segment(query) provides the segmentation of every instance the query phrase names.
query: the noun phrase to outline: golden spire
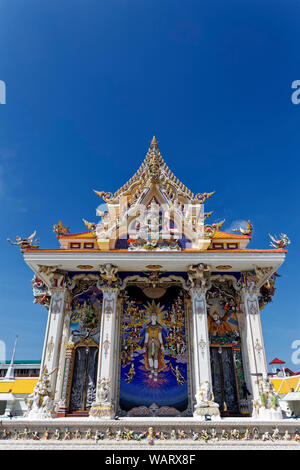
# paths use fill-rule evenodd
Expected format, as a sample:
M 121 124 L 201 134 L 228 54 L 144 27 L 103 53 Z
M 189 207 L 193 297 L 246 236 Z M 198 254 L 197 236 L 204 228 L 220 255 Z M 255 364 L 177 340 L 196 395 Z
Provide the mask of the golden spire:
M 150 146 L 151 149 L 158 149 L 158 144 L 155 136 L 153 136 Z
M 170 170 L 164 161 L 160 153 L 156 137 L 155 134 L 152 138 L 148 151 L 145 158 L 140 167 L 130 180 L 126 183 L 113 194 L 108 192 L 100 191 L 95 191 L 96 194 L 106 202 L 116 203 L 122 195 L 124 195 L 130 188 L 132 184 L 138 185 L 143 189 L 148 180 L 156 184 L 158 183 L 163 176 L 164 182 L 170 186 L 176 185 L 179 186 L 180 182 Z M 186 186 L 182 185 L 180 191 L 190 200 L 194 202 L 199 202 L 198 198 L 202 203 L 214 193 L 205 193 L 203 194 L 199 193 L 197 198 Z

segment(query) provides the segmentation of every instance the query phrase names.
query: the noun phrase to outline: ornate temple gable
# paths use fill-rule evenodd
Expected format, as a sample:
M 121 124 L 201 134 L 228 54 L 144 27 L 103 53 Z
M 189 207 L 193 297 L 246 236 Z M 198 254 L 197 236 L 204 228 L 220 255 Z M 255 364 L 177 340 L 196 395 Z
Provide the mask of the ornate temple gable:
M 140 167 L 130 180 L 117 191 L 114 194 L 96 191 L 97 194 L 106 202 L 110 204 L 118 204 L 122 196 L 126 196 L 129 197 L 129 207 L 137 201 L 143 193 L 145 189 L 153 184 L 159 184 L 163 190 L 168 195 L 168 199 L 174 200 L 177 199 L 188 200 L 190 201 L 205 198 L 205 195 L 199 194 L 195 196 L 188 188 L 175 177 L 164 161 L 159 151 L 157 141 L 154 135 L 147 154 L 143 162 Z
M 224 222 L 214 223 L 209 223 L 212 212 L 204 212 L 204 203 L 212 196 L 214 192 L 194 194 L 174 175 L 164 161 L 158 148 L 157 139 L 153 137 L 146 156 L 140 167 L 130 180 L 114 193 L 95 191 L 98 196 L 104 201 L 106 206 L 102 212 L 98 208 L 96 212 L 100 219 L 99 223 L 83 221 L 88 231 L 83 233 L 69 234 L 69 227 L 63 227 L 60 221 L 53 230 L 57 233 L 61 248 L 72 250 L 93 250 L 108 251 L 117 250 L 140 251 L 172 251 L 193 250 L 202 252 L 207 250 L 212 251 L 267 251 L 265 250 L 248 250 L 247 246 L 252 237 L 252 226 L 249 220 L 247 227 L 240 227 L 232 233 L 221 232 L 221 228 Z M 278 248 L 282 248 L 278 240 L 273 239 L 273 248 L 276 241 Z
M 232 253 L 287 253 L 286 248 L 290 241 L 286 234 L 282 233 L 279 237 L 270 236 L 271 241 L 269 249 L 248 249 L 247 246 L 252 237 L 252 226 L 251 221 L 232 231 L 239 233 L 227 233 L 220 230 L 224 222 L 207 223 L 213 212 L 204 212 L 204 203 L 212 196 L 214 192 L 194 194 L 173 174 L 164 161 L 159 151 L 156 138 L 153 136 L 150 147 L 144 160 L 140 167 L 130 180 L 117 191 L 113 193 L 95 191 L 98 196 L 105 201 L 105 209 L 101 211 L 97 208 L 96 212 L 100 219 L 98 223 L 92 222 L 82 219 L 88 231 L 80 233 L 69 233 L 69 227 L 63 225 L 61 221 L 53 226 L 53 230 L 56 234 L 60 245 L 60 249 L 52 249 L 40 248 L 39 239 L 35 239 L 36 231 L 28 237 L 17 236 L 15 242 L 8 238 L 9 243 L 18 247 L 23 252 L 56 252 L 61 250 L 86 252 L 135 251 L 182 251 L 205 252 L 211 253 L 215 252 Z
M 162 158 L 158 148 L 157 139 L 153 137 L 149 150 L 143 163 L 131 179 L 114 194 L 96 191 L 97 195 L 107 203 L 107 213 L 97 212 L 102 219 L 97 226 L 92 228 L 96 235 L 99 248 L 104 250 L 115 249 L 116 241 L 121 239 L 125 240 L 129 239 L 128 249 L 132 251 L 143 251 L 154 250 L 165 251 L 174 250 L 179 251 L 188 244 L 188 248 L 204 251 L 209 247 L 211 238 L 223 223 L 205 225 L 205 220 L 212 213 L 204 213 L 204 202 L 214 193 L 199 193 L 195 195 L 175 177 Z

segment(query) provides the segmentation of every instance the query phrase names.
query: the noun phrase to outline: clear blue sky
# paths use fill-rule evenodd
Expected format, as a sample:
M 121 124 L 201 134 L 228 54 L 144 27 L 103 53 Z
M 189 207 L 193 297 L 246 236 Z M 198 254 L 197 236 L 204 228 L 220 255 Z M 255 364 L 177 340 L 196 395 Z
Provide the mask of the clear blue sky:
M 215 220 L 226 218 L 225 230 L 238 220 L 251 220 L 255 229 L 250 247 L 269 248 L 268 234 L 287 233 L 292 240 L 285 264 L 280 270 L 275 299 L 261 312 L 268 360 L 277 355 L 296 371 L 300 366 L 291 364 L 291 343 L 300 337 L 299 304 L 299 171 L 300 105 L 291 104 L 292 82 L 300 78 L 300 4 L 299 0 L 157 0 L 13 0 L 0 0 L 0 77 L 7 86 L 6 105 L 0 105 L 0 192 L 1 214 L 0 241 L 1 264 L 0 279 L 0 339 L 6 342 L 9 357 L 16 334 L 20 336 L 16 359 L 40 359 L 47 316 L 46 309 L 33 304 L 31 285 L 32 274 L 18 250 L 8 244 L 6 237 L 14 239 L 17 234 L 27 236 L 36 229 L 43 248 L 57 247 L 57 241 L 51 227 L 60 219 L 75 232 L 85 230 L 82 219 L 95 220 L 95 209 L 99 201 L 92 189 L 115 191 L 135 172 L 146 154 L 152 135 L 157 136 L 161 153 L 171 169 L 193 192 L 216 191 L 205 207 L 214 211 Z

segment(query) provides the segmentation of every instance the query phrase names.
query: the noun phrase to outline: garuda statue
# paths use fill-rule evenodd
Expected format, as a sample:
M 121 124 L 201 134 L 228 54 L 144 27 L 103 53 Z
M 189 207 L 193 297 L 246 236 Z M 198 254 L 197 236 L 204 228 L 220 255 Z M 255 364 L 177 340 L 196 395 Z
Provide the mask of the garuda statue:
M 34 239 L 35 235 L 36 235 L 36 231 L 29 236 L 30 237 L 25 238 L 19 237 L 21 236 L 16 236 L 16 242 L 12 242 L 8 237 L 7 239 L 10 244 L 15 245 L 20 247 L 20 249 L 33 248 L 38 248 L 39 246 L 39 239 Z
M 272 241 L 271 240 L 270 246 L 271 246 L 278 249 L 279 248 L 284 248 L 291 243 L 291 242 L 287 235 L 283 233 L 282 232 L 279 239 L 277 239 L 269 234 L 269 238 L 270 237 Z

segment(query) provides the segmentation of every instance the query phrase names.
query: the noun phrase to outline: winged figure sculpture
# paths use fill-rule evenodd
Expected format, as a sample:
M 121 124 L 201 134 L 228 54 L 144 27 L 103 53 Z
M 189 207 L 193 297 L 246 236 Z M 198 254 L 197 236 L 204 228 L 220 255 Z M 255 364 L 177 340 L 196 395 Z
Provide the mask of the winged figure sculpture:
M 36 231 L 34 231 L 29 237 L 25 238 L 18 236 L 16 236 L 16 241 L 14 242 L 7 238 L 7 240 L 10 244 L 18 246 L 22 249 L 29 248 L 38 248 L 39 246 L 39 239 L 35 239 Z

